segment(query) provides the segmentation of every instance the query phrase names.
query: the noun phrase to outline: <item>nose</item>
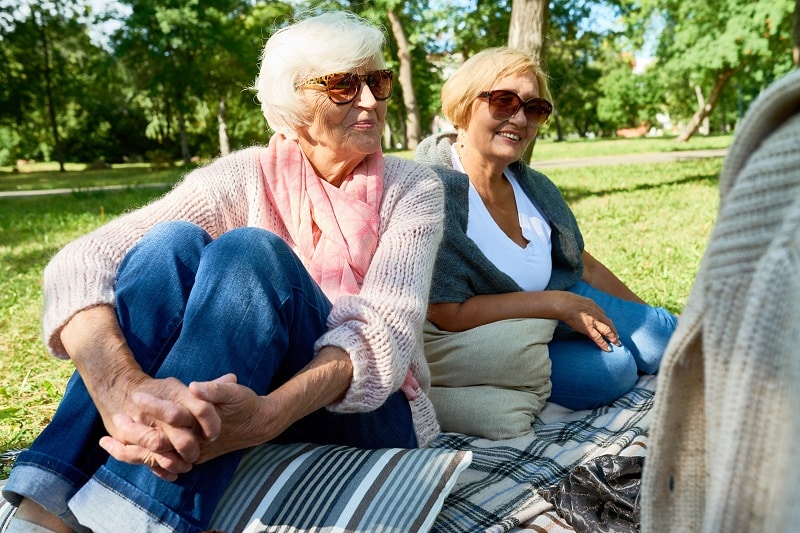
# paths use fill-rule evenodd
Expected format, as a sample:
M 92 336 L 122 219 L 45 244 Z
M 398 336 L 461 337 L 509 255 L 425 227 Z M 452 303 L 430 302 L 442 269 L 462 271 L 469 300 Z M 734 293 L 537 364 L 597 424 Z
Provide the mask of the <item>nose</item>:
M 528 125 L 529 121 L 526 115 L 524 106 L 521 105 L 514 115 L 508 119 L 509 122 L 513 122 L 514 124 L 523 125 Z
M 372 108 L 377 105 L 378 101 L 374 96 L 371 90 L 366 82 L 362 82 L 360 86 L 354 103 L 360 107 L 365 108 Z

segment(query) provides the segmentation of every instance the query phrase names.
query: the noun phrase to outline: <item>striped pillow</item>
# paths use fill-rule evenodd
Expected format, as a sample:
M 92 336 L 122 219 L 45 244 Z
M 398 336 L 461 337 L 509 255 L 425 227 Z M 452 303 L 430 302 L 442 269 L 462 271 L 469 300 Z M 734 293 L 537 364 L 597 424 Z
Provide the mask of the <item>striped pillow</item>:
M 471 452 L 442 449 L 394 449 L 364 450 L 339 446 L 300 444 L 279 445 L 265 444 L 249 452 L 242 461 L 234 479 L 220 503 L 210 526 L 227 532 L 296 532 L 310 529 L 332 531 L 365 532 L 392 531 L 425 531 L 429 530 L 459 474 L 471 462 Z

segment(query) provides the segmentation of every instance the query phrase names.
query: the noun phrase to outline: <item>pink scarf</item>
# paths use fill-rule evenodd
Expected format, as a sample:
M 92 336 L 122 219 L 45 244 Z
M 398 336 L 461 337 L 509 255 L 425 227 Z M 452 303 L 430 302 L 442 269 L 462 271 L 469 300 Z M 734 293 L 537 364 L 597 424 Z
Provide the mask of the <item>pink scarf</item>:
M 367 156 L 343 182 L 338 188 L 318 176 L 296 141 L 286 139 L 283 135 L 277 134 L 272 137 L 266 152 L 261 158 L 260 163 L 267 194 L 281 217 L 304 265 L 329 299 L 333 302 L 340 294 L 358 294 L 377 247 L 380 224 L 379 211 L 383 193 L 383 158 L 380 152 Z

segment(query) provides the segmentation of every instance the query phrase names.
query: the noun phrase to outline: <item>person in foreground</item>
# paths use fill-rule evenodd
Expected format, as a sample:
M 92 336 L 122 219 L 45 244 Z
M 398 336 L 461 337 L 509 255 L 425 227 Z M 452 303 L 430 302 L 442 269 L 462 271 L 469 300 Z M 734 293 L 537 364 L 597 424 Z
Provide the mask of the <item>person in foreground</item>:
M 44 335 L 50 352 L 72 360 L 77 370 L 51 423 L 16 463 L 2 494 L 18 507 L 16 525 L 23 530 L 37 523 L 53 530 L 134 531 L 200 531 L 206 527 L 246 448 L 270 441 L 338 444 L 366 448 L 426 446 L 440 431 L 425 390 L 429 381 L 421 336 L 435 254 L 441 238 L 444 200 L 441 182 L 431 169 L 411 161 L 381 156 L 381 138 L 393 77 L 383 63 L 384 33 L 349 13 L 329 13 L 299 21 L 275 33 L 265 45 L 255 86 L 266 119 L 275 133 L 267 146 L 237 151 L 193 172 L 165 196 L 64 247 L 45 271 Z
M 456 170 L 442 175 L 446 197 L 445 233 L 434 271 L 428 319 L 442 331 L 459 332 L 509 319 L 528 318 L 554 319 L 559 324 L 549 345 L 551 401 L 575 410 L 606 405 L 634 387 L 640 373 L 656 373 L 666 345 L 678 320 L 664 309 L 648 306 L 606 267 L 586 251 L 578 223 L 556 186 L 545 176 L 519 160 L 552 110 L 546 76 L 537 63 L 524 53 L 508 48 L 487 49 L 469 59 L 446 81 L 441 94 L 443 114 L 457 130 L 427 138 L 417 147 L 416 161 Z M 491 345 L 486 345 L 486 357 L 491 357 Z

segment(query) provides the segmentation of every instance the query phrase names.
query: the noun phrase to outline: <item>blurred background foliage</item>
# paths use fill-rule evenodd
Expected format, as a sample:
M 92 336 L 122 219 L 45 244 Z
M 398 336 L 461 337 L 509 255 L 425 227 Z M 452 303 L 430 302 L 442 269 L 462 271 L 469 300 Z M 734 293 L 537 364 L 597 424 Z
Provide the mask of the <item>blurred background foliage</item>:
M 792 33 L 798 0 L 705 0 L 697 3 L 674 0 L 567 0 L 550 4 L 540 0 L 463 0 L 459 2 L 384 0 L 290 2 L 237 0 L 123 0 L 104 3 L 97 0 L 0 0 L 0 166 L 13 167 L 29 160 L 107 164 L 123 162 L 205 160 L 234 149 L 267 141 L 270 133 L 249 88 L 257 72 L 260 48 L 271 33 L 296 16 L 328 9 L 350 9 L 388 29 L 387 64 L 402 75 L 389 108 L 385 144 L 387 149 L 409 149 L 436 128 L 441 83 L 464 59 L 486 47 L 508 44 L 511 11 L 529 3 L 542 9 L 544 24 L 529 27 L 543 33 L 540 57 L 550 75 L 556 112 L 540 136 L 555 139 L 612 137 L 618 135 L 663 135 L 686 139 L 693 134 L 731 133 L 751 101 L 772 81 L 796 66 L 791 55 L 799 37 Z

